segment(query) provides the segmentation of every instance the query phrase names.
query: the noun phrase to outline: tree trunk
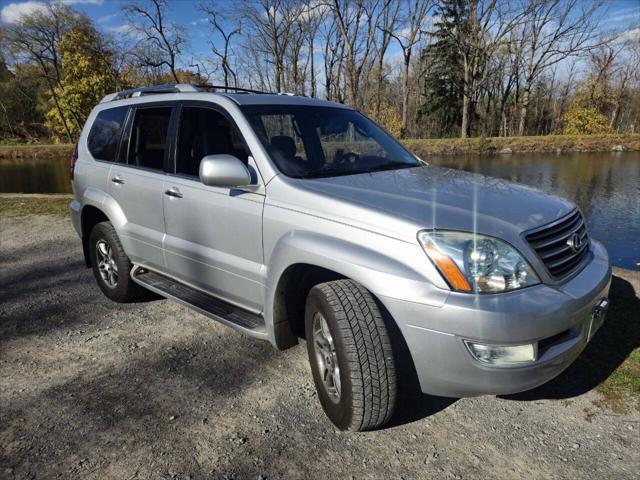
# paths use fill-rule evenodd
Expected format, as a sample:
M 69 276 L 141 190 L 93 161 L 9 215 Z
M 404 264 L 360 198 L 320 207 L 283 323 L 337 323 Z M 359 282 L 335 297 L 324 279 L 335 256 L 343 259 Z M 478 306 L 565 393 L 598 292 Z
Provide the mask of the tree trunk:
M 314 56 L 314 40 L 311 36 L 310 43 L 310 59 L 311 81 L 311 97 L 315 98 L 317 94 L 315 67 Z
M 470 94 L 471 96 L 470 87 L 470 72 L 467 64 L 464 68 L 463 101 L 462 111 L 461 132 L 461 138 L 466 138 L 469 136 L 470 104 Z
M 400 133 L 400 138 L 406 138 L 407 134 L 408 126 L 408 119 L 409 97 L 409 74 L 411 53 L 409 50 L 404 56 L 403 79 L 403 91 L 402 114 L 402 119 Z
M 383 73 L 382 71 L 384 66 L 383 61 L 385 56 L 381 53 L 378 60 L 378 67 L 376 83 L 377 83 L 376 99 L 375 106 L 375 110 L 376 119 L 379 119 L 380 110 L 381 106 L 382 90 L 382 83 Z
M 522 97 L 522 103 L 520 113 L 519 123 L 518 130 L 518 136 L 524 136 L 525 132 L 526 122 L 528 110 L 530 99 L 530 92 L 531 86 L 528 80 L 524 87 Z

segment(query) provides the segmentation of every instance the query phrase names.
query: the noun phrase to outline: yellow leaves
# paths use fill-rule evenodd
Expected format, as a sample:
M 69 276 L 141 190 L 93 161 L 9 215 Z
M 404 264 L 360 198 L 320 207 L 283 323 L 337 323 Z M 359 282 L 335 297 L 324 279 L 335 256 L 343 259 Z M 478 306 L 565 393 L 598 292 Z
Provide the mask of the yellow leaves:
M 399 137 L 401 129 L 402 121 L 401 116 L 397 109 L 392 106 L 387 104 L 381 105 L 379 115 L 372 111 L 365 112 L 370 117 L 395 137 Z
M 61 85 L 55 89 L 58 104 L 51 98 L 51 108 L 47 115 L 47 124 L 57 137 L 64 135 L 68 129 L 73 136 L 78 135 L 86 118 L 95 104 L 99 102 L 102 97 L 114 89 L 115 85 L 115 72 L 112 66 L 112 57 L 110 52 L 103 48 L 97 32 L 90 28 L 77 28 L 69 31 L 60 43 L 60 52 L 62 56 L 62 78 Z
M 613 133 L 613 129 L 610 126 L 606 117 L 595 108 L 587 108 L 578 106 L 574 104 L 562 117 L 562 122 L 564 126 L 562 132 L 565 135 L 592 135 Z

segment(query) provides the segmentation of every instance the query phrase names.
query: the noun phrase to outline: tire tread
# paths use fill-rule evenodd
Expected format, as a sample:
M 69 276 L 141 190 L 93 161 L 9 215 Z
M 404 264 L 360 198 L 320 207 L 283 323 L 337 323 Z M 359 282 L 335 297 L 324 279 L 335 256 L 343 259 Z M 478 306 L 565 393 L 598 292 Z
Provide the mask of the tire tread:
M 354 281 L 345 279 L 325 283 L 315 286 L 323 293 L 335 316 L 348 360 L 350 377 L 353 388 L 353 409 L 350 430 L 362 431 L 378 427 L 389 421 L 395 408 L 397 392 L 396 376 L 391 343 L 382 315 L 372 295 L 365 289 Z

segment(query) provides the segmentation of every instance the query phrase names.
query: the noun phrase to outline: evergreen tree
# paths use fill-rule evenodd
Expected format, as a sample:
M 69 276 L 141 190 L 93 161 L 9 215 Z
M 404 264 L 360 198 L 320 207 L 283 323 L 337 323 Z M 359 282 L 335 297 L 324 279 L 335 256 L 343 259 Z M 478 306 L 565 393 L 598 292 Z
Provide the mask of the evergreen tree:
M 426 72 L 423 84 L 422 100 L 418 113 L 420 121 L 434 125 L 436 129 L 435 136 L 441 137 L 457 135 L 460 129 L 463 91 L 462 59 L 459 53 L 459 49 L 448 32 L 455 27 L 453 19 L 459 14 L 463 0 L 444 0 L 438 4 L 436 15 L 441 19 L 434 25 L 435 29 L 431 34 L 434 41 L 425 48 L 422 53 Z

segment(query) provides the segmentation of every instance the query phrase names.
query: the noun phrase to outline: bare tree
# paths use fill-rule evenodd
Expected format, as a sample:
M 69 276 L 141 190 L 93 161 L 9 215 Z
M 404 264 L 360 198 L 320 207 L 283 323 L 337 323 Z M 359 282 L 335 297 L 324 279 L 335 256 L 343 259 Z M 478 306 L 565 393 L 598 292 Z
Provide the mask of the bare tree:
M 315 44 L 321 25 L 326 21 L 328 10 L 326 6 L 314 0 L 305 0 L 300 20 L 302 30 L 304 33 L 303 37 L 307 44 L 308 52 L 309 73 L 310 83 L 310 95 L 315 98 L 318 94 L 317 87 L 317 82 L 315 60 Z
M 231 48 L 231 41 L 234 36 L 241 34 L 241 23 L 235 24 L 227 28 L 223 25 L 221 17 L 217 10 L 215 3 L 201 4 L 200 8 L 207 16 L 208 21 L 213 31 L 220 35 L 222 39 L 222 48 L 217 47 L 214 41 L 210 41 L 213 54 L 219 58 L 223 73 L 224 87 L 230 87 L 230 79 L 233 79 L 233 84 L 236 88 L 238 85 L 237 76 L 235 71 L 232 67 L 230 62 Z
M 329 5 L 331 9 L 333 19 L 337 25 L 345 47 L 345 53 L 344 57 L 347 93 L 347 103 L 360 108 L 363 96 L 360 87 L 365 69 L 371 62 L 371 54 L 374 50 L 374 44 L 382 10 L 382 0 L 333 0 Z
M 396 31 L 400 7 L 400 1 L 391 2 L 386 0 L 381 17 L 379 28 L 381 35 L 377 42 L 376 94 L 374 112 L 377 119 L 379 117 L 382 99 L 382 91 L 383 81 L 385 77 L 384 66 L 385 56 L 392 39 L 392 34 Z
M 143 3 L 133 3 L 125 6 L 124 11 L 131 17 L 133 24 L 132 28 L 140 37 L 135 53 L 141 66 L 155 68 L 167 67 L 175 82 L 179 83 L 177 72 L 177 60 L 182 48 L 186 43 L 186 36 L 182 27 L 166 21 L 165 16 L 168 0 L 147 0 Z
M 41 76 L 46 82 L 51 99 L 61 118 L 69 142 L 74 141 L 67 123 L 69 121 L 75 122 L 77 129 L 81 128 L 81 119 L 74 116 L 72 112 L 63 111 L 57 91 L 63 90 L 62 82 L 61 58 L 59 50 L 60 43 L 67 32 L 75 28 L 86 27 L 89 23 L 88 19 L 61 3 L 45 3 L 42 9 L 21 16 L 18 21 L 7 26 L 6 33 L 6 41 L 16 57 L 37 63 Z
M 593 0 L 585 3 L 579 0 L 529 0 L 529 4 L 525 11 L 523 34 L 526 49 L 524 57 L 525 61 L 523 67 L 523 90 L 521 100 L 518 130 L 518 135 L 524 135 L 530 99 L 531 89 L 537 77 L 549 68 L 571 56 L 577 55 L 594 47 L 594 33 L 598 26 L 598 19 L 597 12 L 601 11 L 603 0 Z
M 259 0 L 255 2 L 243 4 L 241 15 L 245 18 L 246 24 L 250 32 L 250 46 L 266 57 L 265 62 L 273 66 L 273 79 L 276 91 L 282 91 L 285 85 L 285 61 L 287 52 L 292 36 L 292 32 L 298 11 L 295 7 L 298 3 L 293 0 Z M 255 55 L 255 51 L 249 54 Z
M 342 74 L 342 70 L 345 48 L 344 43 L 340 41 L 341 37 L 338 27 L 334 22 L 326 22 L 321 30 L 322 39 L 324 43 L 323 50 L 324 61 L 325 95 L 328 100 L 333 100 L 342 101 L 339 88 Z
M 471 119 L 479 93 L 489 77 L 488 61 L 504 43 L 508 35 L 520 21 L 521 16 L 510 11 L 509 2 L 505 0 L 470 0 L 455 3 L 453 19 L 454 28 L 449 30 L 449 34 L 458 47 L 463 63 L 463 96 L 461 138 L 467 138 L 471 132 Z
M 408 125 L 408 116 L 410 89 L 410 69 L 413 49 L 420 41 L 424 32 L 423 26 L 432 7 L 431 0 L 404 0 L 405 7 L 402 12 L 406 17 L 406 21 L 400 23 L 401 30 L 397 32 L 390 30 L 388 32 L 398 43 L 401 49 L 403 56 L 402 82 L 403 88 L 402 113 L 402 120 L 400 134 L 402 138 L 406 138 Z

